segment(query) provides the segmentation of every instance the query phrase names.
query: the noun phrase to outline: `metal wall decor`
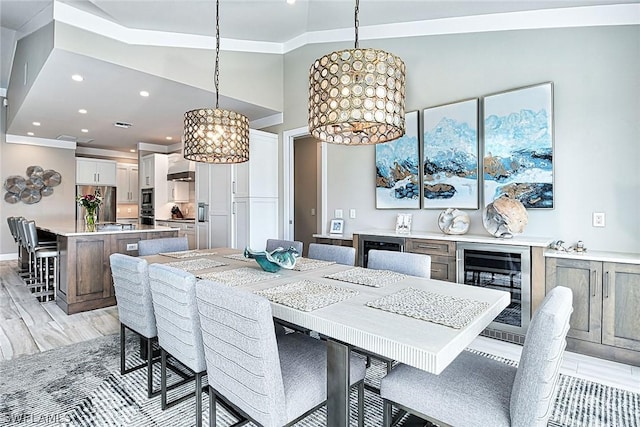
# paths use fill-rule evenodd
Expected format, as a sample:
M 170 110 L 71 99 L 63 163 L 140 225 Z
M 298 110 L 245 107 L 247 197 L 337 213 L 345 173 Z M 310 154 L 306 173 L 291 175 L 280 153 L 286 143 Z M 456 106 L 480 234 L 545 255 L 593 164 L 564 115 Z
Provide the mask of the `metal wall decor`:
M 9 203 L 14 204 L 20 201 L 26 204 L 33 204 L 39 202 L 43 196 L 50 196 L 54 190 L 53 188 L 59 185 L 61 181 L 61 174 L 51 169 L 44 170 L 41 166 L 29 166 L 26 170 L 26 178 L 19 175 L 12 175 L 7 178 L 4 183 L 4 188 L 6 192 L 4 196 L 4 200 Z

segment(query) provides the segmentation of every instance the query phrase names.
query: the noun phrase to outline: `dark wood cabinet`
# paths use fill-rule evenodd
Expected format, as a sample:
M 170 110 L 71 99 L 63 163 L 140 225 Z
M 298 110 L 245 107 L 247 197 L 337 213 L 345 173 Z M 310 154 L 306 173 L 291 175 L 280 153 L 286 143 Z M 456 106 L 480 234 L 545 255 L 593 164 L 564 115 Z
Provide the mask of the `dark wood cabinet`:
M 406 238 L 405 241 L 405 252 L 424 254 L 431 256 L 431 278 L 451 282 L 456 282 L 456 241 L 434 240 Z

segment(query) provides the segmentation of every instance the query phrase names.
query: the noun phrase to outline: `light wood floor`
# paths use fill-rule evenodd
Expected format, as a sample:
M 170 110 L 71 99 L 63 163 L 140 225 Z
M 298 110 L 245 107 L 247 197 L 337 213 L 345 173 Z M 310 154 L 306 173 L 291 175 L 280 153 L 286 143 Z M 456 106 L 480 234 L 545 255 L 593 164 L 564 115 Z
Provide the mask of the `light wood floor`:
M 119 332 L 118 312 L 116 306 L 67 316 L 54 302 L 40 303 L 27 289 L 18 275 L 16 261 L 2 261 L 0 265 L 0 360 L 6 360 L 55 348 Z M 640 393 L 640 367 L 636 367 L 569 352 L 565 352 L 561 372 L 618 388 Z M 484 337 L 478 337 L 470 347 L 482 351 L 519 361 L 522 347 L 508 343 Z

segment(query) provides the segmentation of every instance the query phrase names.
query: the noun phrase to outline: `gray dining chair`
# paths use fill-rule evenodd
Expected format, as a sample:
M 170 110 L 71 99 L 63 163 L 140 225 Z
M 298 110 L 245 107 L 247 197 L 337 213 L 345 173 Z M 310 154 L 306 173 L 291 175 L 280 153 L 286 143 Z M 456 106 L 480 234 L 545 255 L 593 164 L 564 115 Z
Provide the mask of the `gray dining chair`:
M 164 265 L 152 263 L 149 267 L 149 277 L 157 330 L 158 340 L 161 350 L 161 406 L 163 410 L 195 396 L 196 412 L 196 425 L 201 427 L 202 419 L 202 378 L 206 373 L 206 366 L 202 338 L 201 329 L 196 300 L 195 287 L 196 280 L 194 275 L 188 272 Z M 167 387 L 167 362 L 168 354 L 195 375 Z M 184 384 L 195 379 L 195 391 L 169 402 L 167 396 L 169 390 Z
M 327 396 L 327 348 L 325 342 L 302 334 L 294 333 L 278 336 L 274 333 L 271 306 L 267 299 L 245 290 L 210 281 L 199 281 L 196 286 L 197 301 L 201 322 L 209 385 L 210 426 L 216 426 L 216 404 L 218 400 L 226 406 L 234 407 L 243 417 L 265 427 L 290 426 L 325 404 Z M 365 365 L 363 359 L 351 356 L 349 382 L 358 387 L 358 424 L 362 427 L 364 422 L 363 406 Z
M 153 391 L 153 365 L 159 358 L 153 359 L 153 344 L 157 339 L 156 319 L 154 312 L 149 281 L 148 262 L 143 259 L 122 254 L 116 253 L 109 256 L 120 324 L 120 374 L 124 375 L 142 368 L 147 367 L 147 393 L 149 398 L 157 396 L 161 390 Z M 126 368 L 126 356 L 125 351 L 126 329 L 141 337 L 141 343 L 144 343 L 146 351 L 144 353 L 146 359 L 144 363 L 132 367 Z
M 395 272 L 417 277 L 430 278 L 431 272 L 431 259 L 429 255 L 373 249 L 368 252 L 368 258 L 367 267 L 373 269 L 395 271 Z
M 154 255 L 163 252 L 168 252 L 185 251 L 189 249 L 188 244 L 188 240 L 186 236 L 179 237 L 163 238 L 154 239 L 140 240 L 138 243 L 138 252 L 139 256 L 143 256 Z
M 272 239 L 267 239 L 266 246 L 266 251 L 270 252 L 280 247 L 286 249 L 290 247 L 294 247 L 297 251 L 299 256 L 302 257 L 303 255 L 303 243 L 299 241 L 295 241 Z
M 518 368 L 480 355 L 464 351 L 439 376 L 401 364 L 396 367 L 381 380 L 381 396 L 383 400 L 383 426 L 391 426 L 392 405 L 438 425 L 467 426 L 504 426 L 531 427 L 546 426 L 554 398 L 572 310 L 572 291 L 565 287 L 556 287 L 550 291 L 532 318 L 526 336 Z
M 309 248 L 308 258 L 327 261 L 330 261 L 345 265 L 354 266 L 355 264 L 356 251 L 354 247 L 341 246 L 325 244 L 310 243 Z

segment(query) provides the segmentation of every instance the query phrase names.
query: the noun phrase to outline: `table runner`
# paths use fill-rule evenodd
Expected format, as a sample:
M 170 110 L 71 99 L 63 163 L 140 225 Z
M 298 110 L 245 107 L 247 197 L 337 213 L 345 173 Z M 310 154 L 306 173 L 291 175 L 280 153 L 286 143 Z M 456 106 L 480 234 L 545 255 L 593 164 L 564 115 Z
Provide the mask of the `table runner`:
M 226 263 L 206 258 L 198 258 L 184 261 L 179 261 L 167 263 L 165 265 L 184 270 L 189 271 L 194 271 L 207 269 L 222 266 L 229 265 Z
M 277 303 L 303 311 L 312 311 L 344 300 L 358 294 L 358 291 L 353 290 L 316 282 L 309 280 L 298 281 L 254 292 L 258 295 L 264 296 L 272 302 Z
M 489 308 L 489 303 L 457 297 L 444 295 L 421 290 L 409 287 L 395 293 L 367 303 L 367 306 L 398 314 L 439 324 L 458 329 L 463 328 L 485 310 Z
M 304 258 L 300 257 L 296 259 L 296 263 L 293 270 L 300 271 L 306 271 L 315 269 L 323 267 L 334 264 L 336 263 L 332 261 L 316 260 L 317 259 Z
M 323 276 L 325 277 L 336 280 L 373 287 L 383 287 L 384 285 L 394 283 L 407 277 L 406 275 L 388 270 L 378 270 L 359 267 L 356 267 L 351 269 Z
M 184 258 L 199 257 L 203 256 L 214 255 L 218 252 L 207 250 L 185 250 L 187 251 L 166 252 L 162 252 L 158 254 L 161 255 L 180 259 Z
M 279 274 L 270 273 L 252 268 L 243 267 L 235 269 L 218 272 L 212 272 L 199 274 L 197 277 L 201 279 L 210 280 L 221 282 L 231 286 L 235 286 L 254 283 L 274 278 L 280 277 Z

